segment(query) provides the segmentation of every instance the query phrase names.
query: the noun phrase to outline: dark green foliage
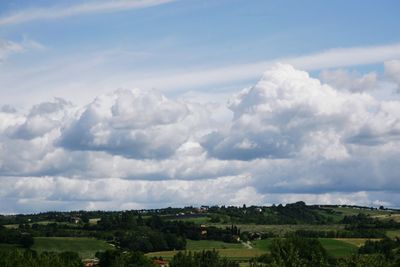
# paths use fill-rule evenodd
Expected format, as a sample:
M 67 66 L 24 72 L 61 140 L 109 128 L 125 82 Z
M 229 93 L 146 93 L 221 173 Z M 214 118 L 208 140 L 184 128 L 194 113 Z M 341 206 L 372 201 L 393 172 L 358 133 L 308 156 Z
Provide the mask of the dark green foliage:
M 295 236 L 296 235 L 304 237 L 317 238 L 384 238 L 385 236 L 385 231 L 380 229 L 365 229 L 363 230 L 359 229 L 356 229 L 352 230 L 344 230 L 326 231 L 304 230 L 298 230 L 295 232 Z
M 396 263 L 388 261 L 383 255 L 375 254 L 377 255 L 355 255 L 349 258 L 345 259 L 339 259 L 334 266 L 341 267 L 395 267 L 400 266 L 396 264 Z
M 137 252 L 133 252 L 123 253 L 120 251 L 112 250 L 114 251 L 108 251 L 97 253 L 96 256 L 99 260 L 99 266 L 102 267 L 153 267 L 155 266 L 150 259 L 146 258 L 142 253 Z
M 400 223 L 397 222 L 391 219 L 392 220 L 383 220 L 375 218 L 373 218 L 365 214 L 361 213 L 360 214 L 351 216 L 345 216 L 343 220 L 342 219 L 342 223 L 346 224 L 346 229 L 352 230 L 363 229 L 361 230 L 370 229 L 400 229 Z
M 52 253 L 44 253 L 38 254 L 33 251 L 28 250 L 24 252 L 14 250 L 12 251 L 0 251 L 0 266 L 5 267 L 55 267 L 53 266 L 62 267 L 83 267 L 83 264 L 78 254 L 71 252 L 65 252 L 60 254 Z
M 249 207 L 244 206 L 242 207 L 211 207 L 209 211 L 212 215 L 210 216 L 212 221 L 216 221 L 220 217 L 229 217 L 232 223 L 243 223 L 266 224 L 319 224 L 330 223 L 331 219 L 327 216 L 324 216 L 320 213 L 318 208 L 311 206 L 307 206 L 304 202 L 300 201 L 292 204 L 274 206 L 266 208 L 262 208 L 253 206 Z
M 12 229 L 0 228 L 0 243 L 13 244 L 17 244 L 25 248 L 29 248 L 34 244 L 34 240 L 31 234 L 29 233 L 21 232 L 21 228 L 17 229 Z
M 359 253 L 362 254 L 381 254 L 387 258 L 388 259 L 394 259 L 395 257 L 395 250 L 400 248 L 400 239 L 394 240 L 387 238 L 385 238 L 385 239 L 377 241 L 367 240 L 364 245 L 359 248 Z
M 272 243 L 270 252 L 272 261 L 271 264 L 273 265 L 289 267 L 300 266 L 316 266 L 314 267 L 323 266 L 328 266 L 328 258 L 327 254 L 325 250 L 317 239 L 302 238 L 300 237 L 294 236 L 284 239 L 275 239 Z
M 34 240 L 31 234 L 30 234 L 25 233 L 21 235 L 20 242 L 21 246 L 25 248 L 29 248 L 34 244 Z
M 169 265 L 171 267 L 239 267 L 239 263 L 229 260 L 225 258 L 221 258 L 218 253 L 219 252 L 213 251 L 204 251 L 200 252 L 193 252 L 195 253 L 188 252 L 182 253 L 184 252 L 179 252 L 174 256 Z

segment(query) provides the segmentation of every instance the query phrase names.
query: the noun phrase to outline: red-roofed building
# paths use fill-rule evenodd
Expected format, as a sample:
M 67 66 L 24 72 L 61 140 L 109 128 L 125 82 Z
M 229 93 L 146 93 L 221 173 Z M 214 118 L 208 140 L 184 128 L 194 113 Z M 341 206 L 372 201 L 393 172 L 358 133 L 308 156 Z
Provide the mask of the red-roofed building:
M 161 267 L 167 267 L 169 266 L 169 262 L 164 260 L 156 259 L 152 262 L 155 264 Z

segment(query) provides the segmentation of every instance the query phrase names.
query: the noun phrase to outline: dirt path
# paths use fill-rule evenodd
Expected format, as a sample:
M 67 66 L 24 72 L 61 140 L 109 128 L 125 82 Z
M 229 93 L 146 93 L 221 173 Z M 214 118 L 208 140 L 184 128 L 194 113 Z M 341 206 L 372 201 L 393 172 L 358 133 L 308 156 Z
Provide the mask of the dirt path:
M 244 242 L 242 240 L 242 245 L 247 248 L 249 249 L 253 249 L 253 247 L 250 241 Z

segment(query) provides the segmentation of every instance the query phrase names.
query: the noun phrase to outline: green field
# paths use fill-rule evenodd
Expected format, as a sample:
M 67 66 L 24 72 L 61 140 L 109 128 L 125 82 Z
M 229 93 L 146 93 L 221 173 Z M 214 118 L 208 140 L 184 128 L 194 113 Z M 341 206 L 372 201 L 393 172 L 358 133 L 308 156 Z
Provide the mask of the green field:
M 91 218 L 93 219 L 89 219 L 89 224 L 90 224 L 94 225 L 98 223 L 99 220 L 100 222 L 100 218 Z
M 372 239 L 364 238 L 335 238 L 335 240 L 343 241 L 343 242 L 351 244 L 358 247 L 362 246 L 368 240 L 370 240 L 377 241 L 381 239 L 377 238 L 370 238 Z
M 44 220 L 46 221 L 41 221 L 28 223 L 28 225 L 32 226 L 34 224 L 45 225 L 53 223 L 61 224 L 66 225 L 72 226 L 76 226 L 76 224 L 75 223 L 67 222 L 57 222 L 53 220 Z M 20 226 L 17 224 L 7 224 L 2 226 L 11 229 L 16 229 Z
M 218 251 L 221 256 L 236 260 L 247 260 L 251 258 L 259 256 L 269 251 L 272 239 L 256 240 L 252 244 L 253 248 L 251 249 L 247 248 L 240 244 L 233 244 L 216 241 L 203 240 L 199 241 L 188 240 L 187 246 L 187 250 L 194 251 L 209 250 L 214 249 Z M 345 257 L 357 252 L 358 247 L 364 243 L 367 239 L 338 239 L 320 238 L 319 240 L 324 248 L 327 250 L 328 254 L 334 257 Z M 162 257 L 166 259 L 171 259 L 178 251 L 161 251 L 159 252 L 148 253 L 147 256 L 152 257 Z
M 228 248 L 226 249 L 216 249 L 216 251 L 218 251 L 221 256 L 226 257 L 233 260 L 239 260 L 241 261 L 248 260 L 255 257 L 259 256 L 265 253 L 266 252 L 256 249 L 245 249 L 247 248 L 237 249 Z M 161 252 L 154 252 L 146 254 L 149 257 L 160 257 L 160 256 L 165 259 L 170 259 L 179 251 L 163 251 Z M 198 251 L 202 251 L 200 250 L 195 250 Z
M 219 241 L 205 240 L 193 241 L 195 240 L 187 240 L 187 251 L 195 251 L 210 250 L 214 249 L 219 252 L 221 256 L 236 260 L 245 260 L 262 255 L 262 254 L 266 252 L 257 248 L 249 249 L 245 247 L 239 243 L 227 243 Z M 170 259 L 179 251 L 162 251 L 158 252 L 154 252 L 146 254 L 147 256 L 152 257 L 157 257 L 161 256 L 165 259 Z
M 359 244 L 363 244 L 366 239 L 344 239 L 342 240 L 338 239 L 320 238 L 319 240 L 323 246 L 331 256 L 336 257 L 341 257 L 348 256 L 356 252 Z M 269 251 L 272 239 L 265 239 L 263 240 L 258 240 L 253 242 L 255 248 L 265 251 Z
M 344 230 L 344 225 L 335 224 L 319 225 L 302 225 L 298 224 L 294 225 L 267 225 L 245 224 L 237 224 L 236 226 L 243 232 L 247 231 L 250 232 L 271 232 L 279 236 L 283 236 L 287 233 L 292 232 L 299 230 L 305 230 L 326 231 Z M 230 227 L 232 225 L 222 224 L 207 224 L 221 228 Z
M 332 208 L 334 211 L 342 213 L 344 216 L 355 215 L 356 215 L 360 213 L 366 214 L 372 216 L 374 216 L 387 215 L 391 213 L 390 211 L 382 210 L 378 210 L 362 209 L 347 207 L 339 207 L 335 208 Z
M 210 219 L 210 218 L 205 216 L 203 217 L 186 218 L 179 218 L 179 217 L 175 219 L 175 218 L 172 220 L 176 220 L 189 222 L 193 222 L 197 224 L 202 224 L 209 223 Z
M 357 252 L 357 245 L 352 244 L 349 242 L 341 241 L 343 240 L 324 238 L 320 238 L 319 240 L 328 253 L 330 255 L 334 257 L 344 257 L 349 256 Z
M 400 230 L 390 230 L 386 232 L 386 234 L 389 238 L 393 238 L 398 237 L 400 238 Z
M 252 243 L 254 247 L 255 248 L 259 249 L 263 251 L 268 251 L 270 250 L 271 242 L 272 244 L 272 239 L 265 239 L 261 240 L 257 240 Z
M 23 250 L 23 248 L 18 246 L 19 245 L 11 244 L 6 244 L 0 243 L 0 251 L 5 250 L 13 250 L 17 249 L 19 250 Z
M 239 249 L 243 248 L 243 245 L 239 243 L 226 243 L 221 241 L 205 240 L 194 241 L 188 239 L 187 242 L 186 249 L 189 250 L 196 250 L 215 249 L 223 249 L 232 248 Z
M 77 252 L 83 258 L 92 258 L 97 251 L 103 251 L 109 249 L 114 249 L 114 247 L 104 241 L 92 238 L 60 237 L 36 237 L 32 249 L 38 251 L 36 252 L 51 251 L 57 252 L 70 251 Z

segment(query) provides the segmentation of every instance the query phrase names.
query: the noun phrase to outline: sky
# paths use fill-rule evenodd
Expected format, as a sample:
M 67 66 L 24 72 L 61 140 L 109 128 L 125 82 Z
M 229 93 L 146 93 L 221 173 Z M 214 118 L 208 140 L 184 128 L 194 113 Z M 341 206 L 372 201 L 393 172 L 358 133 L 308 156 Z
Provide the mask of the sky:
M 0 214 L 28 213 L 52 210 L 113 210 L 209 205 L 266 205 L 304 201 L 310 204 L 348 204 L 373 206 L 400 207 L 400 30 L 400 1 L 344 0 L 331 1 L 209 0 L 60 0 L 8 0 L 0 2 Z

